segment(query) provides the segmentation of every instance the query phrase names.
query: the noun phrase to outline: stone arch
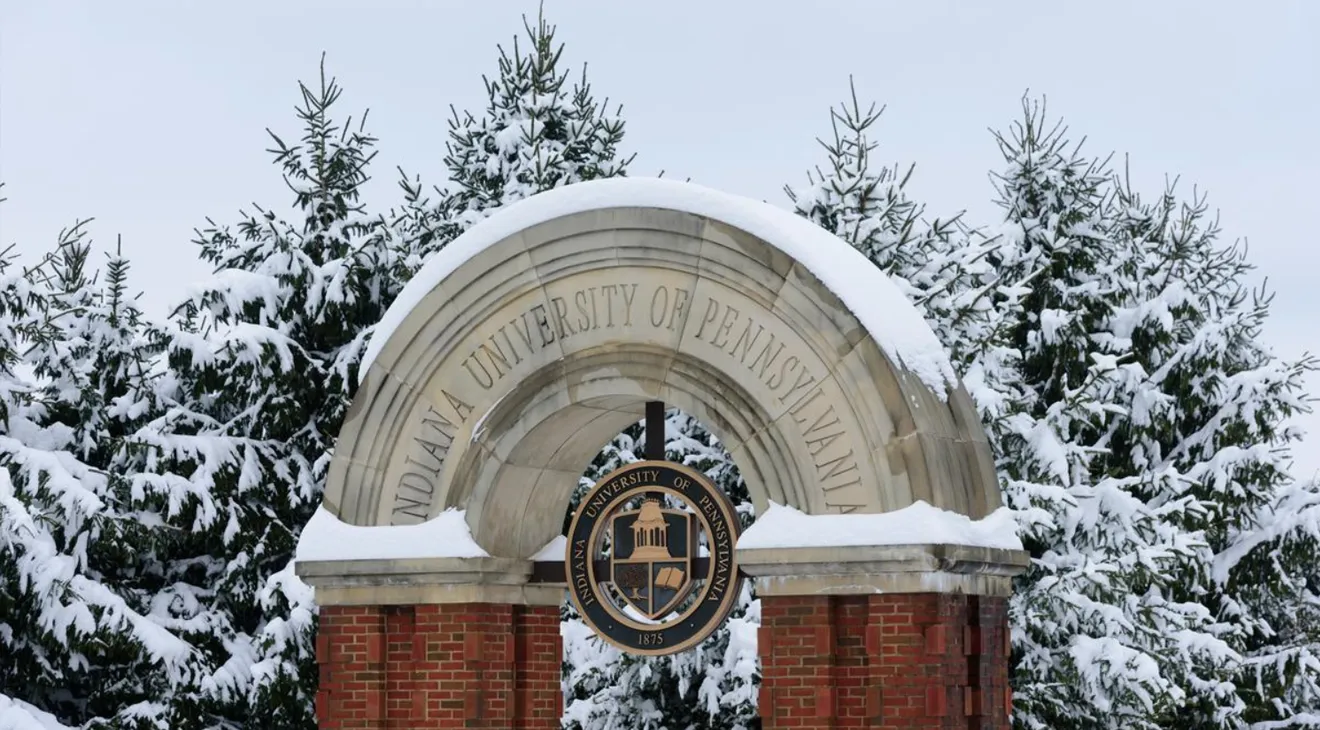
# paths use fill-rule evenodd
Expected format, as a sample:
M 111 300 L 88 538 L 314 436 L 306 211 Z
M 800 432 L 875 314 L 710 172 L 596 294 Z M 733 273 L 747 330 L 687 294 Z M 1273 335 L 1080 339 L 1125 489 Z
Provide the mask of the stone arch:
M 606 441 L 643 415 L 645 401 L 662 400 L 701 418 L 734 455 L 759 511 L 771 500 L 812 514 L 893 511 L 920 500 L 979 520 L 1001 505 L 987 442 L 968 395 L 950 376 L 913 361 L 932 356 L 911 343 L 933 342 L 933 335 L 884 275 L 843 242 L 783 210 L 680 183 L 654 180 L 614 180 L 583 184 L 533 197 L 483 223 L 442 251 L 405 290 L 381 325 L 330 466 L 324 507 L 354 525 L 415 524 L 450 508 L 463 508 L 474 539 L 493 557 L 526 558 L 560 533 L 565 506 L 580 475 Z M 823 281 L 819 254 L 804 264 L 804 247 L 815 247 L 851 277 L 846 297 Z M 863 318 L 857 310 L 874 302 L 886 308 Z

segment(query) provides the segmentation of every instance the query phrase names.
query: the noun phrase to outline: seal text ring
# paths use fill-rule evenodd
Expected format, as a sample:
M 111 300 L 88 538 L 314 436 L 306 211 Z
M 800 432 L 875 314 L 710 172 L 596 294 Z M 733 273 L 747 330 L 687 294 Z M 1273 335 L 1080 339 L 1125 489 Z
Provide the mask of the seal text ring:
M 696 471 L 670 462 L 644 461 L 625 466 L 602 478 L 582 500 L 570 523 L 565 563 L 571 599 L 582 617 L 603 639 L 630 653 L 648 655 L 670 654 L 692 648 L 713 633 L 726 619 L 742 589 L 734 551 L 740 529 L 735 509 L 726 495 Z M 697 562 L 703 550 L 710 559 Z

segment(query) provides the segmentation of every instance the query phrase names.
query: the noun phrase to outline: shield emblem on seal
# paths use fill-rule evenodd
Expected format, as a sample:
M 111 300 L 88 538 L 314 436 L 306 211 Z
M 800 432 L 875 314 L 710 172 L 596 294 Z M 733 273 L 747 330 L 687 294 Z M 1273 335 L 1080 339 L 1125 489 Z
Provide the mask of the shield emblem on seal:
M 695 537 L 691 513 L 662 508 L 658 500 L 646 499 L 638 510 L 617 514 L 611 521 L 612 552 L 611 559 L 611 578 L 619 594 L 629 605 L 646 619 L 659 620 L 672 611 L 687 595 L 692 587 L 692 559 Z

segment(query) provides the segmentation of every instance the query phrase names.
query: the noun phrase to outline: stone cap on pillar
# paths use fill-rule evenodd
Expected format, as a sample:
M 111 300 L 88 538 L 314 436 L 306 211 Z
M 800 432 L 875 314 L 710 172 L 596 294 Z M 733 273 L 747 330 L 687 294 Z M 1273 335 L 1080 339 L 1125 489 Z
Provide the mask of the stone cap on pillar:
M 911 544 L 903 545 L 780 547 L 739 549 L 736 557 L 742 571 L 752 578 L 758 595 L 855 595 L 885 593 L 946 593 L 1005 597 L 1011 593 L 1011 579 L 1027 569 L 1030 556 L 1023 550 L 948 544 Z
M 742 571 L 753 578 L 758 595 L 836 595 L 889 593 L 942 593 L 1007 597 L 1011 591 L 1011 579 L 1026 570 L 1030 560 L 1018 536 L 1013 512 L 1003 507 L 978 520 L 919 501 L 898 511 L 863 514 L 806 514 L 790 507 L 774 504 L 738 540 L 737 559 Z
M 530 560 L 487 557 L 428 557 L 354 560 L 297 561 L 296 574 L 315 589 L 316 602 L 321 606 L 342 605 L 405 605 L 471 603 L 497 603 L 521 605 L 559 605 L 565 597 L 565 585 L 550 583 L 529 584 L 533 565 Z
M 490 603 L 555 606 L 561 604 L 567 586 L 543 581 L 532 583 L 533 560 L 491 556 L 472 539 L 462 510 L 450 510 L 418 525 L 364 527 L 346 524 L 321 508 L 303 530 L 295 558 L 295 573 L 315 590 L 315 600 L 320 606 L 453 604 L 458 603 Z

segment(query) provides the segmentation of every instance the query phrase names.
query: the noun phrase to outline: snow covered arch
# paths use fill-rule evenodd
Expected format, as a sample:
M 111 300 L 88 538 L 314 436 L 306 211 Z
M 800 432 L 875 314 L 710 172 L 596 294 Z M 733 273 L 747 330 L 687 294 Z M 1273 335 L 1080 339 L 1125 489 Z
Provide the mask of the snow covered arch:
M 495 215 L 459 238 L 429 261 L 384 317 L 365 356 L 361 385 L 336 446 L 325 494 L 325 508 L 346 523 L 364 526 L 417 524 L 452 508 L 463 509 L 474 539 L 491 557 L 527 558 L 559 534 L 567 503 L 581 473 L 608 439 L 643 416 L 645 401 L 662 400 L 701 418 L 730 449 L 761 512 L 771 500 L 812 514 L 893 511 L 919 500 L 979 520 L 1001 505 L 987 442 L 976 414 L 928 326 L 890 281 L 846 243 L 784 210 L 680 182 L 629 178 L 581 184 L 535 196 Z

